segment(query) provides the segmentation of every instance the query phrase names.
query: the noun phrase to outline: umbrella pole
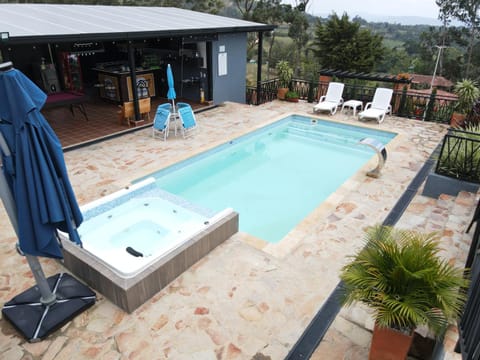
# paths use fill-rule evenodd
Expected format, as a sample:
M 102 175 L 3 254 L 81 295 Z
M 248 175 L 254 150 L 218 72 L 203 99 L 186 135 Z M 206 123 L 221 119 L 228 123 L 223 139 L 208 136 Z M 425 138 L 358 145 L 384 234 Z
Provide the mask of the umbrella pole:
M 47 280 L 44 274 L 40 264 L 38 258 L 34 256 L 26 254 L 25 256 L 33 274 L 40 292 L 41 296 L 40 301 L 43 305 L 48 306 L 53 305 L 57 301 L 56 295 L 52 292 L 50 288 Z
M 177 135 L 177 129 L 178 125 L 177 120 L 178 122 L 178 116 L 176 110 L 175 103 L 175 99 L 172 99 L 172 110 L 174 122 L 174 133 L 176 137 Z
M 56 295 L 51 290 L 38 260 L 36 257 L 29 255 L 25 255 L 28 263 L 33 274 L 41 295 L 40 302 L 46 306 L 54 304 L 56 301 Z M 3 169 L 0 172 L 0 196 L 9 217 L 12 225 L 18 238 L 18 224 L 14 199 L 7 182 Z M 8 146 L 4 138 L 2 133 L 0 133 L 0 150 L 7 156 L 11 156 Z

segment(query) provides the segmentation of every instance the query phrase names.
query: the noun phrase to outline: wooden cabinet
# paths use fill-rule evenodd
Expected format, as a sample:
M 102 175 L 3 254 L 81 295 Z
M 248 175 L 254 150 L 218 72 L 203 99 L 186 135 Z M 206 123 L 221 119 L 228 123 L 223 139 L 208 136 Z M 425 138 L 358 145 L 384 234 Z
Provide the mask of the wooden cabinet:
M 102 73 L 99 73 L 98 78 L 99 83 L 101 86 L 99 87 L 100 91 L 100 97 L 109 100 L 116 102 L 122 102 L 120 94 L 119 79 L 118 77 Z
M 136 73 L 137 90 L 138 98 L 153 97 L 155 96 L 155 88 L 154 73 L 144 73 L 146 74 Z M 126 81 L 128 97 L 129 101 L 133 101 L 133 95 L 131 85 L 131 77 L 127 75 Z
M 133 94 L 132 90 L 130 72 L 126 71 L 110 71 L 99 69 L 95 69 L 98 73 L 98 81 L 101 86 L 98 88 L 100 89 L 99 94 L 101 98 L 115 102 L 120 103 L 131 101 L 133 101 Z M 155 89 L 155 81 L 153 72 L 149 70 L 136 71 L 137 89 L 138 98 L 152 97 L 156 96 Z

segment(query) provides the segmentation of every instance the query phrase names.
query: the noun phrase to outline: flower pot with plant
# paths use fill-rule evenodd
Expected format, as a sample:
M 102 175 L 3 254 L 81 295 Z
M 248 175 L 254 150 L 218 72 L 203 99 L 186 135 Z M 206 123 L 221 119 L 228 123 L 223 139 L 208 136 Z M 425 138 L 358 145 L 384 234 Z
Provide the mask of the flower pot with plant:
M 285 100 L 292 102 L 298 102 L 299 100 L 299 94 L 295 91 L 288 91 L 285 95 Z
M 366 245 L 342 269 L 340 277 L 343 281 L 341 302 L 345 306 L 358 301 L 372 309 L 375 325 L 370 351 L 370 360 L 383 359 L 406 359 L 415 328 L 424 324 L 436 335 L 441 335 L 449 322 L 455 320 L 460 313 L 465 299 L 464 293 L 459 289 L 469 286 L 462 269 L 454 267 L 438 256 L 440 242 L 434 233 L 421 233 L 413 231 L 396 229 L 378 224 L 366 232 Z M 403 341 L 392 336 L 407 337 Z M 396 345 L 403 345 L 397 354 Z M 383 340 L 379 348 L 376 340 Z
M 473 106 L 480 96 L 480 90 L 476 82 L 468 79 L 466 79 L 457 82 L 454 87 L 454 92 L 458 97 L 451 119 L 451 127 L 458 127 L 462 125 L 467 116 L 472 110 Z
M 279 86 L 277 94 L 278 99 L 285 100 L 285 95 L 289 90 L 290 84 L 293 77 L 293 70 L 290 66 L 289 62 L 282 60 L 277 63 L 276 67 L 277 73 L 279 80 Z

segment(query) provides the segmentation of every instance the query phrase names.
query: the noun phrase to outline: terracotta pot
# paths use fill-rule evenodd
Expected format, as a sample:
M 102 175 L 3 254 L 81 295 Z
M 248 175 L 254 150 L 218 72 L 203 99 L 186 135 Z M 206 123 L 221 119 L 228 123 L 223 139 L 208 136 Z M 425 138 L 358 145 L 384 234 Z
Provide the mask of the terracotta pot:
M 290 102 L 297 102 L 300 100 L 297 98 L 287 98 L 286 100 Z
M 456 128 L 460 127 L 463 125 L 466 118 L 466 115 L 457 112 L 453 112 L 451 118 L 450 122 L 450 126 Z
M 375 325 L 373 333 L 369 356 L 369 360 L 405 360 L 411 345 L 413 338 L 413 332 L 409 335 L 394 329 L 378 327 Z
M 278 88 L 277 94 L 277 98 L 281 100 L 284 100 L 285 98 L 286 93 L 289 91 L 289 88 Z

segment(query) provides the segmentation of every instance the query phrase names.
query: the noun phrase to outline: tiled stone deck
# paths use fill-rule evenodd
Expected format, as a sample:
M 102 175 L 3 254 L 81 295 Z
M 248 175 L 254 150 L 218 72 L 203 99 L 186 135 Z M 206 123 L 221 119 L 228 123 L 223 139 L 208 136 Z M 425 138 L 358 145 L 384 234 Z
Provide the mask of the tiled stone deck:
M 382 221 L 443 136 L 446 126 L 392 117 L 387 117 L 383 124 L 361 123 L 366 126 L 398 132 L 399 136 L 387 146 L 388 159 L 380 179 L 365 177 L 365 170 L 371 170 L 374 159 L 301 223 L 278 245 L 267 245 L 243 233 L 238 233 L 196 264 L 150 300 L 131 314 L 127 314 L 100 295 L 96 304 L 42 342 L 31 344 L 24 341 L 4 319 L 0 320 L 0 351 L 5 359 L 248 359 L 257 358 L 283 359 L 287 354 L 338 282 L 338 272 L 349 254 L 362 245 L 363 228 Z M 196 116 L 201 129 L 191 139 L 171 136 L 166 142 L 151 139 L 151 128 L 66 153 L 65 157 L 72 182 L 80 204 L 84 204 L 128 185 L 131 181 L 292 113 L 312 115 L 312 104 L 302 103 L 274 102 L 258 107 L 229 103 Z M 475 195 L 466 193 L 456 200 L 446 197 L 438 201 L 418 196 L 398 225 L 441 231 L 448 250 L 445 255 L 462 263 L 466 245 L 461 234 L 473 211 Z M 369 321 L 363 309 L 356 307 L 342 311 L 313 357 L 317 359 L 366 359 L 370 340 Z M 35 283 L 26 262 L 16 253 L 14 233 L 2 206 L 0 210 L 0 301 L 4 303 Z M 40 259 L 47 276 L 65 270 L 56 261 Z M 360 125 L 353 116 L 338 113 L 332 120 Z M 450 210 L 458 215 L 447 219 Z

